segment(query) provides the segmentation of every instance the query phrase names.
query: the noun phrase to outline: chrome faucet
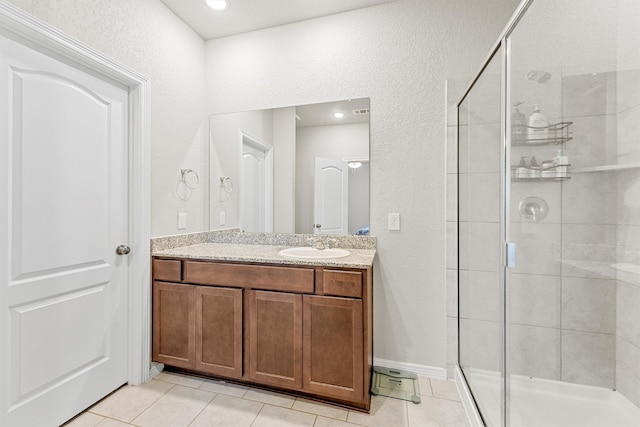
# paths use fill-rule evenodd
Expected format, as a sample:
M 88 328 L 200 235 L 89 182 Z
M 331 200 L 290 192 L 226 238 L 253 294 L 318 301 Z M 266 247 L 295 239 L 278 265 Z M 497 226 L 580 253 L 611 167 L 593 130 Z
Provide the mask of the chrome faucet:
M 326 248 L 325 247 L 324 243 L 321 239 L 313 237 L 308 237 L 307 240 L 313 244 L 310 245 L 316 249 L 322 250 Z
M 327 249 L 331 249 L 335 244 L 338 240 L 331 238 L 326 239 L 310 237 L 310 238 L 306 239 L 313 242 L 312 246 L 316 249 L 321 250 Z

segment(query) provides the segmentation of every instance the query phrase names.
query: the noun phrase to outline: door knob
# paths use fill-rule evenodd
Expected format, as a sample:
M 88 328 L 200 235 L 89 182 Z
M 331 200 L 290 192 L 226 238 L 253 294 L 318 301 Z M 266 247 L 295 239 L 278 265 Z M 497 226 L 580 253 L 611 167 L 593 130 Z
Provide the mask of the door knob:
M 313 227 L 317 228 L 321 228 L 321 224 L 313 224 Z
M 130 252 L 131 251 L 129 246 L 125 245 L 119 245 L 116 249 L 116 253 L 119 255 L 128 255 Z

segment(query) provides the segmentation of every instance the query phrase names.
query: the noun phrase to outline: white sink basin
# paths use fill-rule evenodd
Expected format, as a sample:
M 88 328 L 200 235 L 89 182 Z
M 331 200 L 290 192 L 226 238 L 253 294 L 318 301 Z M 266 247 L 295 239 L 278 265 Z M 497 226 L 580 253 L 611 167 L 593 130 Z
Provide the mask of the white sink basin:
M 295 247 L 293 248 L 288 248 L 280 251 L 279 255 L 285 257 L 301 259 L 316 259 L 339 258 L 349 256 L 350 252 L 347 250 L 339 248 L 322 249 L 318 249 L 311 247 Z

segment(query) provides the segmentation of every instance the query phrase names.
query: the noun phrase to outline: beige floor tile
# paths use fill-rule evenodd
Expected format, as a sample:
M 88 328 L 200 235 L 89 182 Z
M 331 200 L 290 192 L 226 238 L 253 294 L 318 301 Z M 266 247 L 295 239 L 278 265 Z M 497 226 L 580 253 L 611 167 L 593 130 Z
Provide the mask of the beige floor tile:
M 181 385 L 186 387 L 197 388 L 201 387 L 205 381 L 204 379 L 198 377 L 181 374 L 173 372 L 163 372 L 156 376 L 155 379 L 166 382 L 174 384 Z
M 131 427 L 131 425 L 126 423 L 121 422 L 113 419 L 106 418 L 96 426 L 99 427 Z
M 85 412 L 71 420 L 63 425 L 63 427 L 91 427 L 95 426 L 105 418 L 103 416 L 87 412 Z
M 356 427 L 360 425 L 354 424 L 334 419 L 318 416 L 314 425 L 314 427 Z
M 418 405 L 406 401 L 373 395 L 371 413 L 367 414 L 301 398 L 296 398 L 280 393 L 251 388 L 222 381 L 208 380 L 175 373 L 163 373 L 160 377 L 140 386 L 125 386 L 68 423 L 63 427 L 123 427 L 128 425 L 162 427 L 214 427 L 218 426 L 231 427 L 289 427 L 293 426 L 336 427 L 375 426 L 394 427 L 466 426 L 467 422 L 454 381 L 448 381 L 419 376 L 422 403 Z
M 203 384 L 200 387 L 200 389 L 222 394 L 238 397 L 243 397 L 249 387 L 222 381 L 212 380 L 205 380 Z
M 186 426 L 205 408 L 215 395 L 214 393 L 202 390 L 177 385 L 159 399 L 131 423 L 138 426 L 147 427 L 182 427 Z
M 373 427 L 404 427 L 408 426 L 407 411 L 407 401 L 379 396 L 372 396 L 370 415 L 356 411 L 350 410 L 347 421 L 353 423 Z M 412 402 L 408 405 L 414 405 Z
M 300 398 L 297 398 L 293 405 L 292 409 L 296 410 L 339 420 L 346 421 L 348 413 L 348 410 L 334 405 L 326 404 Z
M 409 424 L 412 427 L 464 427 L 468 425 L 462 404 L 451 400 L 441 399 L 424 396 L 420 405 L 408 404 Z
M 418 376 L 418 379 L 420 391 L 420 395 L 423 396 L 433 396 L 433 395 L 431 387 L 430 378 L 428 377 L 422 376 Z
M 263 406 L 262 403 L 239 398 L 222 394 L 218 394 L 213 400 L 198 416 L 190 426 L 191 427 L 250 427 Z
M 433 397 L 457 401 L 460 401 L 460 397 L 457 390 L 455 381 L 434 379 L 430 379 L 432 389 L 433 393 Z
M 175 385 L 153 379 L 142 385 L 138 386 L 124 386 L 89 409 L 89 412 L 125 422 L 130 422 L 138 416 L 147 408 Z
M 243 397 L 246 399 L 252 400 L 264 403 L 271 405 L 284 407 L 287 408 L 291 408 L 295 402 L 295 398 L 290 396 L 279 393 L 268 391 L 256 389 L 249 389 Z
M 314 425 L 316 419 L 315 415 L 305 413 L 285 408 L 275 406 L 265 405 L 252 425 L 252 427 L 310 427 Z

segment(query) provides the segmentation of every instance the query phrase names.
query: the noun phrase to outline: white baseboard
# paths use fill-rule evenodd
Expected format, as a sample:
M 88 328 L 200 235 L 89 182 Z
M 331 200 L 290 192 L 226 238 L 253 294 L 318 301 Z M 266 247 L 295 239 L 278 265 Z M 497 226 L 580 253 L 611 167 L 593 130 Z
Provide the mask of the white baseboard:
M 445 368 L 401 362 L 373 357 L 373 365 L 381 367 L 403 370 L 413 372 L 421 376 L 437 379 L 447 379 L 447 373 Z

